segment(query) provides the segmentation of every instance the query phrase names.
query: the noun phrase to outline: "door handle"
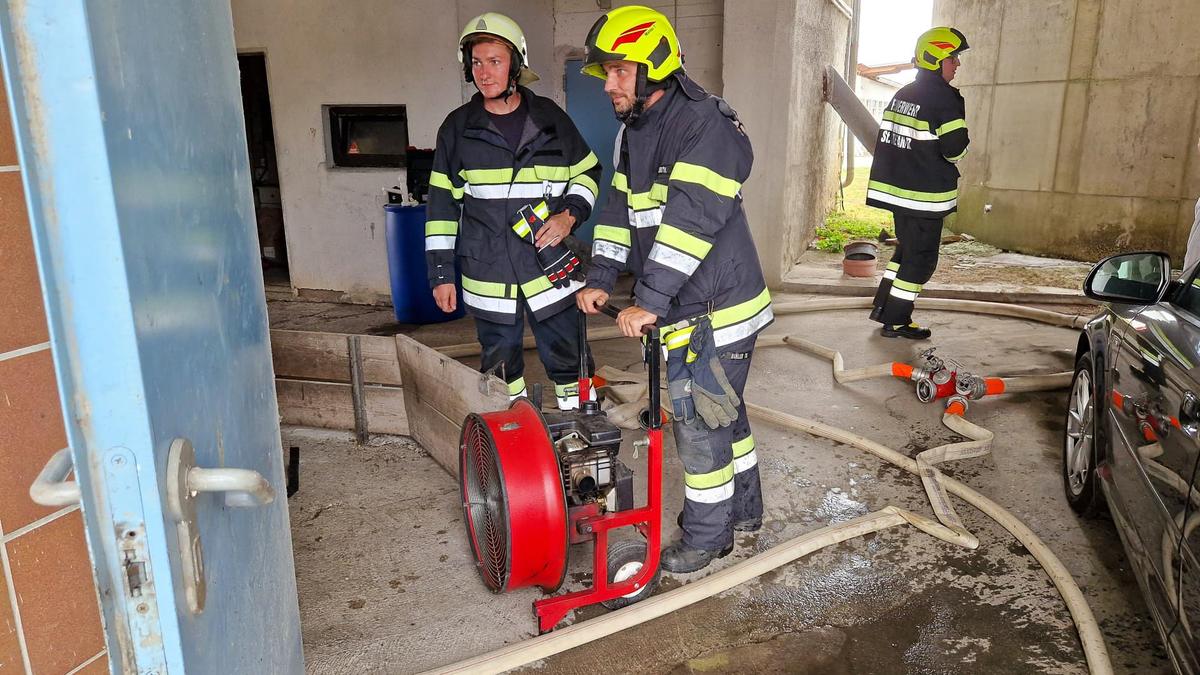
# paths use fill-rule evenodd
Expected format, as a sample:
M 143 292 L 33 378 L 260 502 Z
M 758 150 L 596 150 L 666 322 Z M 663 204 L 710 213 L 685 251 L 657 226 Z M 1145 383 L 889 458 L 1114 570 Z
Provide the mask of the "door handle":
M 79 503 L 81 494 L 78 482 L 65 480 L 73 469 L 73 462 L 69 447 L 57 451 L 48 461 L 31 485 L 29 491 L 30 498 L 36 503 L 43 506 L 65 506 Z
M 196 466 L 194 447 L 186 438 L 176 438 L 172 443 L 168 455 L 166 481 L 167 495 L 167 509 L 175 523 L 187 602 L 190 611 L 195 615 L 204 611 L 206 596 L 206 586 L 201 539 L 197 523 L 197 496 L 203 492 L 224 492 L 224 505 L 235 507 L 253 507 L 269 505 L 274 499 L 274 491 L 268 480 L 256 471 L 245 469 L 209 469 Z

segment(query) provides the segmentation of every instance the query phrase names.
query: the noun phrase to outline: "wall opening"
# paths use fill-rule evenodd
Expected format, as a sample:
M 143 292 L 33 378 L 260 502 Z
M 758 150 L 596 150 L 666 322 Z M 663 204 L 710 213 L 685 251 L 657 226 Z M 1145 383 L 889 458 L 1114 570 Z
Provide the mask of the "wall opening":
M 238 57 L 248 153 L 261 261 L 266 286 L 290 286 L 282 206 L 275 143 L 264 53 L 239 53 Z

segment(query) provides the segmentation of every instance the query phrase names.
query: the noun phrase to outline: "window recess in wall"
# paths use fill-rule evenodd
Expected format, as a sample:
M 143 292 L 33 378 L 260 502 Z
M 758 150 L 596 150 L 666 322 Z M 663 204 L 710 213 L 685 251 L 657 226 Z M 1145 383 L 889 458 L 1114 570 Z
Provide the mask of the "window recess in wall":
M 405 166 L 408 143 L 408 135 L 406 105 L 327 105 L 323 107 L 326 112 L 327 133 L 330 165 L 336 167 L 379 167 L 392 168 Z

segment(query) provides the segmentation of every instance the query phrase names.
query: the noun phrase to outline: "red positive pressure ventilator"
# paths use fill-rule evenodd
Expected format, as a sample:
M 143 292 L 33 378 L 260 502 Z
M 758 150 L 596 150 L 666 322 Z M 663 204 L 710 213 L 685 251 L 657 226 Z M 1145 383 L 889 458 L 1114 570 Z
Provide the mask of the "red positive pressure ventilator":
M 617 459 L 622 431 L 610 422 L 595 401 L 588 401 L 586 322 L 580 319 L 580 409 L 573 412 L 540 412 L 540 388 L 535 389 L 534 400 L 518 399 L 505 411 L 469 415 L 464 422 L 460 447 L 460 476 L 466 526 L 483 582 L 496 593 L 537 585 L 550 594 L 558 590 L 566 575 L 569 544 L 593 541 L 592 588 L 541 599 L 534 603 L 540 632 L 549 631 L 573 609 L 600 602 L 612 610 L 648 597 L 657 585 L 660 547 L 662 465 L 662 417 L 648 412 L 660 410 L 659 376 L 661 356 L 659 331 L 655 329 L 647 336 L 647 354 L 650 400 L 647 413 L 648 481 L 646 506 L 633 508 L 632 472 Z M 633 527 L 632 537 L 610 539 L 610 532 L 623 527 Z M 605 305 L 605 313 L 615 317 L 618 311 Z

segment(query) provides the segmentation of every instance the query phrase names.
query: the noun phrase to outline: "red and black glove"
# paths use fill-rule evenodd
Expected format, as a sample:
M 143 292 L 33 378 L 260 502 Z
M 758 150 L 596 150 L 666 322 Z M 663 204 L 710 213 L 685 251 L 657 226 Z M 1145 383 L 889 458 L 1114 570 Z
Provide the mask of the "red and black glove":
M 536 251 L 537 260 L 551 283 L 556 288 L 567 287 L 571 282 L 571 276 L 581 265 L 579 259 L 561 241 L 544 246 Z M 535 245 L 537 233 L 545 224 L 545 218 L 549 217 L 549 208 L 544 201 L 535 206 L 526 204 L 518 212 L 518 218 L 512 227 L 515 233 L 531 245 Z

